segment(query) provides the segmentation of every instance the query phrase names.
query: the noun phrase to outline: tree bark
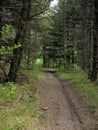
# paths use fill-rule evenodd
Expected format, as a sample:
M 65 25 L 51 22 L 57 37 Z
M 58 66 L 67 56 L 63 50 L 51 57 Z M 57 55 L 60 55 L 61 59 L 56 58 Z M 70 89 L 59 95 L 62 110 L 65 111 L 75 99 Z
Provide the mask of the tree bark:
M 18 70 L 21 62 L 22 48 L 23 47 L 19 47 L 19 48 L 13 50 L 13 56 L 11 62 L 10 69 L 8 75 L 8 79 L 5 81 L 10 81 L 15 82 L 16 77 L 17 73 Z M 20 39 L 20 34 L 18 33 L 15 40 L 15 43 L 18 43 Z
M 16 37 L 14 43 L 17 44 L 18 44 L 19 41 L 22 45 L 23 46 L 25 38 L 25 35 L 27 31 L 27 27 L 28 23 L 27 18 L 29 17 L 31 2 L 31 0 L 28 0 L 28 4 L 27 1 L 27 0 L 25 1 L 23 0 L 22 4 L 22 8 L 20 14 L 19 12 L 20 18 L 18 19 L 18 23 L 19 25 L 17 29 L 18 29 L 18 31 L 16 35 Z M 23 47 L 20 47 L 13 50 L 13 56 L 11 62 L 10 69 L 8 75 L 8 79 L 7 77 L 6 81 L 16 82 L 15 81 L 17 75 L 17 72 L 20 66 L 22 54 Z
M 93 39 L 94 37 L 93 51 L 93 62 L 92 67 L 93 65 L 92 70 L 92 77 L 90 78 L 94 81 L 97 80 L 98 70 L 98 1 L 96 0 L 94 0 L 94 32 Z

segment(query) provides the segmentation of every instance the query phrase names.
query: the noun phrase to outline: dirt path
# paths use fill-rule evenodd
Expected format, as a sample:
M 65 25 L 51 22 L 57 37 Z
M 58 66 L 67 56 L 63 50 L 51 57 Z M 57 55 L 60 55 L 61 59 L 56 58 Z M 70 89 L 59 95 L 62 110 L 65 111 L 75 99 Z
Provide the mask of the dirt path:
M 43 115 L 41 119 L 40 120 L 40 125 L 41 123 L 39 130 L 98 130 L 97 128 L 98 128 L 94 119 L 92 118 L 94 117 L 90 117 L 89 113 L 87 110 L 87 109 L 84 104 L 81 103 L 79 97 L 78 98 L 76 94 L 67 83 L 61 80 L 52 73 L 50 72 L 44 72 L 45 84 L 43 90 L 41 91 L 40 100 L 41 106 L 43 109 Z

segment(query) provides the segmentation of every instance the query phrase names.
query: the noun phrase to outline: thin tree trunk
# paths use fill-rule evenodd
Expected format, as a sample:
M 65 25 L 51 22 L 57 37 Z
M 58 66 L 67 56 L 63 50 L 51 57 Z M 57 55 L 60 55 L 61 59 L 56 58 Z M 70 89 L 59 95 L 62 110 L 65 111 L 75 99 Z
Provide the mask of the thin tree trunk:
M 98 1 L 96 0 L 94 0 L 94 37 L 93 35 L 94 39 L 93 50 L 93 63 L 92 72 L 92 76 L 91 78 L 94 82 L 97 78 L 98 70 Z

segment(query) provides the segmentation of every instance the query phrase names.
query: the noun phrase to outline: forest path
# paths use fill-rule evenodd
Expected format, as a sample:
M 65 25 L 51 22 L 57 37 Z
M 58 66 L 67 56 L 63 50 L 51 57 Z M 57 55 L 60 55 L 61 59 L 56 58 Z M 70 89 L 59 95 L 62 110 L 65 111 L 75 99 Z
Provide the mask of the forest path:
M 40 126 L 39 130 L 98 130 L 96 127 L 95 129 L 95 120 L 90 117 L 89 113 L 86 108 L 85 106 L 86 105 L 81 103 L 81 99 L 77 96 L 74 90 L 70 87 L 66 81 L 64 81 L 58 78 L 53 72 L 45 71 L 44 70 L 44 74 L 45 84 L 41 92 L 40 99 L 41 106 L 43 111 L 43 115 L 40 120 Z

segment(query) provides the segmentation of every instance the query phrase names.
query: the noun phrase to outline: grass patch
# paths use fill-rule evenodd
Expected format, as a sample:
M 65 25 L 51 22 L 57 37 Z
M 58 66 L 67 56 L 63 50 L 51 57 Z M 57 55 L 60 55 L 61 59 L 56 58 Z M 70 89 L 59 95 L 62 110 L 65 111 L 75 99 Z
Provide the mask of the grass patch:
M 42 73 L 39 67 L 37 65 L 34 70 L 27 70 L 21 71 L 21 72 L 18 76 L 16 84 L 10 82 L 6 84 L 0 84 L 0 130 L 37 130 L 37 127 L 35 118 L 39 118 L 42 114 L 40 107 L 40 104 L 37 99 L 39 95 L 40 87 L 42 86 L 42 82 L 43 78 Z
M 82 71 L 76 71 L 78 70 L 74 71 L 76 70 L 72 71 L 69 71 L 65 73 L 63 72 L 57 72 L 58 75 L 62 78 L 68 80 L 71 84 L 76 90 L 77 92 L 83 95 L 85 99 L 89 101 L 90 104 L 96 108 L 97 108 L 96 111 L 98 111 L 98 85 L 96 85 L 93 83 L 88 79 L 87 78 L 86 74 Z
M 42 111 L 39 107 L 39 109 L 33 110 L 32 113 L 32 117 L 36 118 L 40 118 L 42 115 Z

